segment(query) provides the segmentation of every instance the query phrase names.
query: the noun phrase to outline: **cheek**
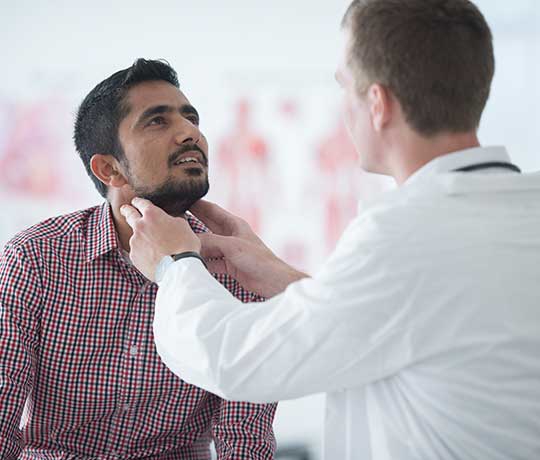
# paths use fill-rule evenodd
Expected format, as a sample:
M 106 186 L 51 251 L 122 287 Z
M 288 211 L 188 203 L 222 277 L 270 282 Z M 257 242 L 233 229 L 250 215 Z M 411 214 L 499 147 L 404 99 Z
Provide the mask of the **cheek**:
M 208 142 L 205 136 L 201 133 L 201 137 L 199 143 L 198 143 L 201 148 L 206 154 L 208 157 L 209 151 Z
M 344 97 L 344 122 L 359 157 L 360 165 L 365 169 L 369 167 L 369 160 L 372 150 L 372 137 L 370 127 L 370 119 L 362 104 L 356 97 L 348 95 Z
M 350 134 L 352 134 L 353 129 L 354 125 L 354 115 L 352 107 L 352 104 L 349 98 L 345 95 L 343 98 L 344 116 L 344 122 Z
M 363 126 L 362 113 L 361 115 L 357 100 L 349 95 L 344 96 L 344 122 L 349 133 L 355 143 L 360 138 L 365 137 L 365 130 Z
M 166 156 L 166 149 L 150 143 L 139 145 L 137 149 L 132 150 L 126 155 L 129 163 L 129 172 L 132 181 L 136 183 L 152 184 L 160 181 L 168 173 L 167 168 L 168 153 Z

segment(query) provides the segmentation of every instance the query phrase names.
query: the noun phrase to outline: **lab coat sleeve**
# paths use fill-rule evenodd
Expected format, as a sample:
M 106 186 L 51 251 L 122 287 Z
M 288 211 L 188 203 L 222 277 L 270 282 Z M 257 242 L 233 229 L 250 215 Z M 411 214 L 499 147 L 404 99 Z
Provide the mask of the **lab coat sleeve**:
M 389 376 L 412 361 L 411 342 L 418 318 L 414 319 L 405 295 L 406 268 L 399 264 L 399 246 L 394 238 L 385 236 L 370 220 L 363 219 L 350 227 L 329 261 L 317 275 L 292 284 L 283 293 L 264 302 L 243 304 L 236 299 L 209 274 L 199 260 L 192 258 L 178 261 L 167 270 L 158 290 L 154 328 L 157 350 L 165 364 L 184 380 L 227 399 L 257 402 L 268 402 L 295 398 L 323 391 L 333 391 L 365 384 Z

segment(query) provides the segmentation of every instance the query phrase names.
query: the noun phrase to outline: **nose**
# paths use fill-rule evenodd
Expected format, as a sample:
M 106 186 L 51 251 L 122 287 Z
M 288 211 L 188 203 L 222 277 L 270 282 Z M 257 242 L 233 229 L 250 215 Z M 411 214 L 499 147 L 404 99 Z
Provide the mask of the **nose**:
M 175 142 L 179 145 L 183 144 L 188 143 L 198 144 L 200 140 L 202 135 L 197 125 L 193 123 L 186 119 L 182 119 L 179 123 L 175 135 Z

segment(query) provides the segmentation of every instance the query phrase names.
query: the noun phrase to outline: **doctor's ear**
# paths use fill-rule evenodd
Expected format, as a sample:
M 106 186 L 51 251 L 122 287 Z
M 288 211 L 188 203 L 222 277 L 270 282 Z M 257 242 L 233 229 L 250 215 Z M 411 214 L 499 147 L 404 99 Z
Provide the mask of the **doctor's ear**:
M 370 86 L 367 93 L 367 97 L 369 105 L 372 124 L 375 131 L 380 132 L 389 122 L 391 120 L 393 108 L 393 103 L 392 96 L 388 88 L 380 84 L 377 83 Z
M 96 154 L 92 156 L 90 163 L 90 167 L 93 174 L 103 183 L 108 186 L 119 188 L 125 185 L 127 181 L 117 160 L 112 155 Z

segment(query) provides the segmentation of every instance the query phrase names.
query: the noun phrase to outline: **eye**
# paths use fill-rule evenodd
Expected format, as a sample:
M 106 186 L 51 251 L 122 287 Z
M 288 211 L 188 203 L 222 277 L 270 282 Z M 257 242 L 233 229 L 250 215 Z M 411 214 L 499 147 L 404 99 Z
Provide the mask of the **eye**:
M 166 123 L 166 121 L 164 117 L 162 116 L 157 116 L 153 118 L 147 123 L 147 126 L 157 125 L 161 125 Z
M 193 125 L 198 126 L 199 126 L 200 121 L 198 117 L 194 115 L 191 115 L 186 117 Z

